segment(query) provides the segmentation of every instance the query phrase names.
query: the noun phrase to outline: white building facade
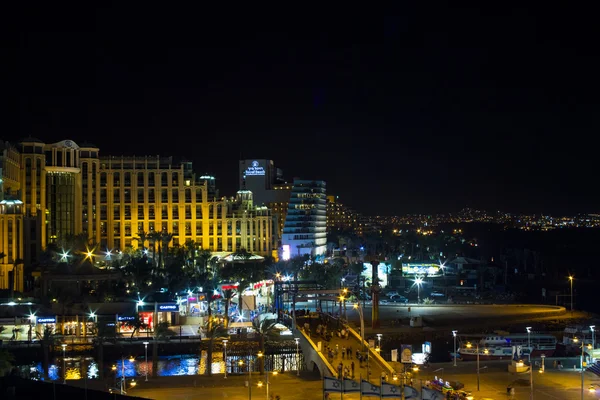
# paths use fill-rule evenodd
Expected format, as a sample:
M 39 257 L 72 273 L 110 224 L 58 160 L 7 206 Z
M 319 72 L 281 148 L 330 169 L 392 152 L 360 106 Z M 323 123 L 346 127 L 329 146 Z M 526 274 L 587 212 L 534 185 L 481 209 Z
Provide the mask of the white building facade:
M 323 257 L 326 253 L 326 226 L 327 222 L 326 209 L 326 182 L 318 181 L 294 179 L 287 214 L 283 231 L 282 244 L 282 258 L 287 259 L 297 256 L 309 255 L 316 258 Z

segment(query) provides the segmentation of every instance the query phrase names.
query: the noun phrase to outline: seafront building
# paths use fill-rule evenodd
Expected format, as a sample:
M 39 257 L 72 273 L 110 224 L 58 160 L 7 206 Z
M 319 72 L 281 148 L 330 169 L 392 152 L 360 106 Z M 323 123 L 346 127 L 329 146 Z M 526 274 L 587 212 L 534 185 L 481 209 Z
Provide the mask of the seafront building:
M 188 161 L 175 161 L 170 157 L 153 156 L 131 157 L 100 155 L 100 149 L 92 144 L 78 144 L 70 140 L 47 144 L 39 139 L 28 137 L 15 146 L 4 142 L 0 144 L 0 253 L 5 255 L 0 260 L 0 289 L 12 287 L 10 282 L 16 282 L 16 290 L 21 291 L 23 287 L 22 266 L 34 263 L 49 243 L 62 244 L 67 238 L 83 234 L 92 242 L 99 244 L 101 250 L 111 252 L 137 247 L 141 245 L 136 239 L 140 233 L 164 232 L 173 234 L 171 245 L 182 245 L 190 240 L 213 252 L 235 252 L 243 248 L 260 256 L 272 255 L 278 244 L 273 238 L 274 225 L 271 211 L 265 205 L 255 205 L 252 192 L 241 189 L 234 198 L 218 197 L 214 177 L 196 174 Z

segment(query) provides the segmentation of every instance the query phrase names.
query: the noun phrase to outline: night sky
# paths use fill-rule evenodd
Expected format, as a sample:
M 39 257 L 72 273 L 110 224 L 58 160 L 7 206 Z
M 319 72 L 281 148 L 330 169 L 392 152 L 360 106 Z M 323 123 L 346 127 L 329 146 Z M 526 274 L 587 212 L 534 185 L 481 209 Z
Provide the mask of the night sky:
M 431 4 L 427 10 L 401 9 L 394 15 L 360 16 L 308 14 L 303 16 L 289 10 L 268 10 L 259 17 L 240 11 L 241 17 L 196 9 L 127 9 L 120 7 L 97 9 L 29 9 L 16 20 L 17 40 L 14 77 L 8 83 L 18 109 L 16 127 L 5 129 L 3 139 L 15 142 L 29 134 L 49 143 L 65 139 L 96 143 L 104 155 L 164 155 L 192 159 L 197 172 L 215 174 L 223 195 L 235 194 L 238 158 L 272 158 L 289 179 L 296 177 L 326 179 L 329 192 L 365 214 L 395 215 L 410 213 L 456 212 L 465 206 L 493 210 L 555 214 L 600 211 L 597 173 L 600 57 L 596 13 L 586 9 L 461 9 Z

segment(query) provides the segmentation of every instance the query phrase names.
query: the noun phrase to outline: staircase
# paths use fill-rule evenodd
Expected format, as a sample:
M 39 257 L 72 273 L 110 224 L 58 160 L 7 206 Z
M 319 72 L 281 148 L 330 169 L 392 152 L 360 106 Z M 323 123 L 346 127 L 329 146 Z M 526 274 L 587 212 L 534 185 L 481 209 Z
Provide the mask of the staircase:
M 590 365 L 586 370 L 595 374 L 600 377 L 600 361 L 596 361 L 596 363 Z

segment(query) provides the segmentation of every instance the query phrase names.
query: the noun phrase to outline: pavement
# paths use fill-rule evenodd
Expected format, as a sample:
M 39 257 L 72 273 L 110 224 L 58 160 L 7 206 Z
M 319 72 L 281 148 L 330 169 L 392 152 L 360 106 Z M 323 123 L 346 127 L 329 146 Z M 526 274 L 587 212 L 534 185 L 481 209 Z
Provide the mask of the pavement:
M 530 385 L 518 386 L 513 397 L 507 396 L 506 386 L 519 379 L 529 382 L 529 374 L 512 374 L 507 371 L 508 362 L 504 361 L 481 362 L 479 367 L 487 367 L 480 370 L 480 390 L 477 391 L 476 362 L 461 362 L 455 367 L 450 363 L 432 364 L 416 373 L 413 384 L 417 390 L 435 375 L 448 381 L 459 381 L 465 384 L 465 390 L 472 392 L 475 400 L 492 399 L 530 400 Z M 147 383 L 140 379 L 137 386 L 128 393 L 133 396 L 159 400 L 185 400 L 226 398 L 228 400 L 245 400 L 249 398 L 249 391 L 246 385 L 247 377 L 242 375 L 230 376 L 225 380 L 222 374 L 211 377 L 197 376 L 187 376 L 152 378 Z M 544 373 L 539 373 L 536 366 L 533 376 L 534 399 L 553 399 L 570 400 L 581 399 L 581 375 L 578 370 L 569 369 L 557 370 L 547 365 Z M 318 375 L 304 372 L 298 377 L 291 372 L 270 377 L 270 394 L 279 395 L 282 400 L 323 400 L 322 382 Z M 251 397 L 267 400 L 265 375 L 252 374 Z M 600 385 L 600 378 L 590 373 L 584 373 L 584 399 L 600 399 L 600 390 L 596 393 L 591 393 L 588 388 L 592 385 Z M 339 396 L 341 400 L 352 400 L 360 398 L 359 394 L 341 394 L 330 393 L 330 399 Z M 262 387 L 256 386 L 259 380 L 263 383 Z
M 359 362 L 356 356 L 356 351 L 361 349 L 360 341 L 353 337 L 353 335 L 348 335 L 348 339 L 343 339 L 337 336 L 335 333 L 329 342 L 323 342 L 323 345 L 327 345 L 332 349 L 337 349 L 337 357 L 335 354 L 333 359 L 329 358 L 327 351 L 324 350 L 323 354 L 328 358 L 333 367 L 337 369 L 339 364 L 342 363 L 342 368 L 347 366 L 352 374 L 351 364 L 354 363 L 354 379 L 358 380 L 361 376 L 364 380 L 369 380 L 375 383 L 378 382 L 381 377 L 382 370 L 378 364 L 378 363 L 371 359 L 368 363 L 365 361 Z M 346 356 L 342 357 L 343 349 L 348 349 L 349 348 L 353 349 L 349 360 Z
M 430 364 L 428 368 L 422 368 L 415 377 L 415 386 L 418 391 L 422 382 L 423 386 L 426 380 L 431 380 L 435 375 L 447 381 L 459 381 L 465 384 L 465 390 L 471 391 L 475 399 L 506 399 L 523 400 L 530 399 L 529 373 L 519 374 L 512 374 L 507 371 L 508 361 L 502 361 L 480 362 L 480 380 L 479 391 L 477 391 L 477 362 L 458 362 L 457 368 L 451 363 L 442 363 Z M 539 373 L 539 367 L 533 367 L 533 399 L 554 399 L 569 400 L 581 399 L 581 376 L 580 371 L 566 368 L 561 370 L 555 369 L 547 364 L 544 373 Z M 589 393 L 590 385 L 600 384 L 600 377 L 586 371 L 584 375 L 584 399 L 600 399 L 600 393 Z M 517 379 L 523 380 L 525 386 L 516 386 L 515 394 L 512 398 L 507 395 L 507 387 Z
M 211 377 L 201 376 L 185 376 L 154 378 L 148 382 L 140 381 L 135 388 L 129 390 L 128 395 L 157 400 L 185 400 L 225 398 L 229 400 L 249 400 L 249 389 L 246 383 L 248 379 L 248 375 L 230 375 L 225 380 L 224 375 L 220 374 Z M 289 400 L 313 400 L 322 399 L 322 382 L 318 374 L 303 372 L 298 376 L 293 372 L 288 372 L 283 374 L 269 375 L 269 394 L 275 396 L 279 395 L 281 399 Z M 251 397 L 267 399 L 266 384 L 266 376 L 253 373 L 251 379 Z M 261 381 L 262 387 L 258 386 Z

